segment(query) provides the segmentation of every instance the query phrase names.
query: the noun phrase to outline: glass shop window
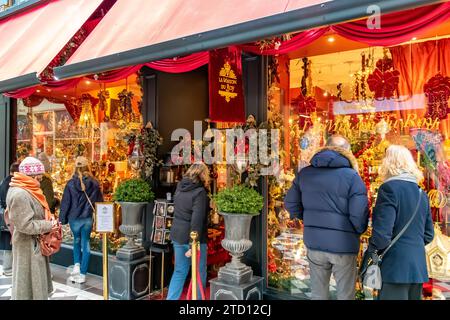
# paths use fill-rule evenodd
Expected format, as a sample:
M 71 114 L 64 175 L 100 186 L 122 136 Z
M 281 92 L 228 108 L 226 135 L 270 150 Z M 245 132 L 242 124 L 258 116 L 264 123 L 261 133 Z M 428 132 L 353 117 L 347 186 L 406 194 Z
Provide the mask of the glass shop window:
M 303 242 L 303 227 L 300 221 L 290 219 L 283 207 L 283 199 L 296 173 L 308 164 L 318 148 L 325 145 L 326 139 L 333 133 L 344 135 L 351 142 L 352 151 L 358 162 L 359 172 L 368 190 L 370 209 L 374 207 L 378 189 L 382 182 L 377 173 L 386 148 L 391 144 L 405 145 L 411 150 L 425 177 L 422 186 L 429 196 L 436 228 L 444 235 L 450 235 L 450 126 L 449 112 L 450 84 L 450 38 L 423 39 L 392 47 L 365 47 L 359 44 L 357 49 L 348 50 L 350 44 L 337 36 L 332 50 L 324 37 L 305 49 L 287 56 L 283 55 L 272 57 L 269 64 L 268 117 L 272 126 L 281 130 L 282 160 L 284 171 L 282 180 L 269 179 L 269 208 L 267 224 L 267 270 L 269 287 L 306 299 L 310 298 L 310 278 L 305 246 Z M 362 237 L 359 260 L 371 233 L 370 228 Z M 331 279 L 331 297 L 335 298 L 335 281 Z M 338 44 L 342 40 L 342 48 Z
M 16 157 L 19 161 L 28 156 L 37 156 L 44 152 L 48 157 L 50 165 L 48 176 L 52 179 L 55 196 L 60 202 L 67 181 L 72 177 L 74 170 L 74 161 L 77 156 L 83 156 L 90 160 L 91 171 L 100 184 L 105 201 L 111 201 L 113 192 L 120 181 L 129 177 L 133 173 L 128 163 L 128 147 L 127 138 L 139 132 L 143 124 L 141 112 L 141 91 L 137 75 L 133 75 L 126 79 L 114 83 L 100 84 L 90 80 L 81 80 L 76 88 L 61 90 L 39 87 L 34 94 L 27 98 L 17 100 L 17 140 Z M 91 244 L 93 249 L 100 251 L 101 240 L 98 234 L 93 233 Z M 117 234 L 111 235 L 111 245 L 113 251 L 119 243 L 120 234 L 117 230 Z M 72 245 L 72 239 L 68 228 L 64 234 L 68 237 L 63 240 Z M 120 219 L 118 215 L 115 223 L 120 224 Z

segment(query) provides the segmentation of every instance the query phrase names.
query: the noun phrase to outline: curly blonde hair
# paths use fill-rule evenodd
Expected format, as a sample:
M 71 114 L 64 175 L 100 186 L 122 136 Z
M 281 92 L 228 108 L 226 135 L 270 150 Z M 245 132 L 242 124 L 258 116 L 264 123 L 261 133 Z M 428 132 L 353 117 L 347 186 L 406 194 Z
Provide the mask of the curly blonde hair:
M 403 173 L 408 173 L 414 175 L 419 183 L 424 178 L 422 173 L 415 162 L 411 153 L 407 148 L 401 145 L 391 145 L 386 149 L 386 153 L 379 171 L 382 179 L 385 180 L 391 177 L 399 175 Z

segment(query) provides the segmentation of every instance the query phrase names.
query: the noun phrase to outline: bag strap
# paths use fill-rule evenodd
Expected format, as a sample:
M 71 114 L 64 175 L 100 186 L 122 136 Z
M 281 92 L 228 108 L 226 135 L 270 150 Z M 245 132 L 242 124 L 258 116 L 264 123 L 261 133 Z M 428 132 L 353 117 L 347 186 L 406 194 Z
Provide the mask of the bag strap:
M 83 190 L 84 194 L 85 194 L 88 201 L 93 211 L 95 212 L 95 208 L 92 203 L 88 195 L 85 190 Z
M 422 196 L 422 190 L 419 186 L 419 199 L 417 203 L 417 205 L 414 212 L 412 216 L 405 226 L 403 228 L 391 242 L 390 244 L 383 252 L 379 257 L 380 261 L 381 261 L 384 256 L 389 250 L 399 239 L 404 233 L 408 228 L 414 219 L 417 214 L 419 210 L 419 206 L 421 202 Z
M 83 191 L 93 211 L 92 215 L 93 223 L 94 227 L 96 224 L 96 213 L 95 208 L 92 203 L 88 195 L 84 189 Z

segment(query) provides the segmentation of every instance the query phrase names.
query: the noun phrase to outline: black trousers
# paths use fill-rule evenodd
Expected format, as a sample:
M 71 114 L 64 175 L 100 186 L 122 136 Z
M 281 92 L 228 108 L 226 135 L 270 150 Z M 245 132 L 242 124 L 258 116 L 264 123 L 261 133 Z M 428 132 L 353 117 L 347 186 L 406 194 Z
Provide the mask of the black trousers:
M 406 284 L 394 283 L 383 283 L 379 295 L 379 300 L 422 300 L 422 290 L 423 284 L 421 283 Z

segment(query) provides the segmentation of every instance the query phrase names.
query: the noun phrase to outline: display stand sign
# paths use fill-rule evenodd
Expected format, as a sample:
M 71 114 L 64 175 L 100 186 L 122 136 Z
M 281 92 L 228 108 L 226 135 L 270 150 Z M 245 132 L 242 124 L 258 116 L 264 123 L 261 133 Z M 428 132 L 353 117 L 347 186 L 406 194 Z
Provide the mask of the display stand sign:
M 101 202 L 103 203 L 96 203 L 96 232 L 101 233 L 115 232 L 114 231 L 114 204 L 112 203 L 105 203 Z
M 108 233 L 114 232 L 114 203 L 106 202 L 100 202 L 96 203 L 95 222 L 96 232 L 103 234 L 102 246 L 103 260 L 103 294 L 104 300 L 108 300 L 109 296 L 108 287 Z

